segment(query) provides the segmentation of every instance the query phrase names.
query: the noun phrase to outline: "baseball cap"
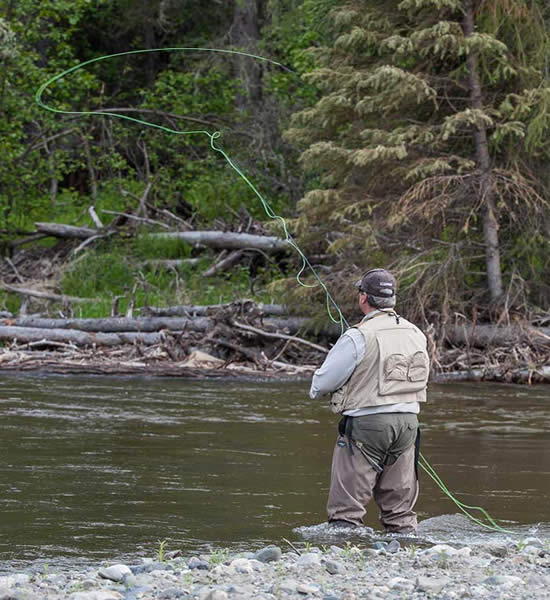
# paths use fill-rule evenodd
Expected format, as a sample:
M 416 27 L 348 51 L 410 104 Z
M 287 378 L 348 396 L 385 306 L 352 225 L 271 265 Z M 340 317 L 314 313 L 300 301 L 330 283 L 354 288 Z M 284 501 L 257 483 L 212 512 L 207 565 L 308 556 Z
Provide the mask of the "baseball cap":
M 397 283 L 395 277 L 387 270 L 380 268 L 376 268 L 368 271 L 363 275 L 361 279 L 356 282 L 355 285 L 360 291 L 379 297 L 393 297 L 396 293 Z

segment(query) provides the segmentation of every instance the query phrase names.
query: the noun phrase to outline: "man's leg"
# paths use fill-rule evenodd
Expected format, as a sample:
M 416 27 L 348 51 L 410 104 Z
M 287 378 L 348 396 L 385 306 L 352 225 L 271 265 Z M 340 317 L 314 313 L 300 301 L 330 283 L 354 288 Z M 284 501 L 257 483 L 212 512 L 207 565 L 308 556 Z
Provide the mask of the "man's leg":
M 359 526 L 363 524 L 362 520 L 366 512 L 365 507 L 371 498 L 376 481 L 377 473 L 362 454 L 358 448 L 352 445 L 353 455 L 350 450 L 347 436 L 339 436 L 334 449 L 332 463 L 330 488 L 327 506 L 328 521 L 344 521 Z
M 418 497 L 419 487 L 415 467 L 415 446 L 413 445 L 399 456 L 393 464 L 385 467 L 374 488 L 374 498 L 380 510 L 380 519 L 387 532 L 412 533 L 416 532 L 417 523 L 416 514 L 413 509 Z

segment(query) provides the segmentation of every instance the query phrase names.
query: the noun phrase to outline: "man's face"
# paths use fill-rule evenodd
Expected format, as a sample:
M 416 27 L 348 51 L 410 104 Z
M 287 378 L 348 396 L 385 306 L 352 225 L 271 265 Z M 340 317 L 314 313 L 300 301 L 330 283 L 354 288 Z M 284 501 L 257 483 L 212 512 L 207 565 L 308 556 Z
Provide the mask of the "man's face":
M 367 300 L 367 295 L 365 292 L 359 291 L 358 297 L 358 301 L 359 307 L 364 313 L 364 310 L 368 301 Z

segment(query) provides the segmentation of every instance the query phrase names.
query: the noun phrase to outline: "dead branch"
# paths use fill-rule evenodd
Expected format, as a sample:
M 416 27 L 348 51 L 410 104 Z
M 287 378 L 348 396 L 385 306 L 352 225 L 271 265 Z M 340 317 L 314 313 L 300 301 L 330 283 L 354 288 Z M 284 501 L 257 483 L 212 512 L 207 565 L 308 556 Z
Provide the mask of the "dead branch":
M 328 353 L 328 349 L 304 339 L 294 336 L 284 334 L 267 332 L 261 329 L 244 324 L 234 320 L 230 322 L 236 327 L 243 330 L 248 331 L 267 338 L 274 338 L 288 340 L 305 345 L 306 345 L 324 353 Z
M 57 301 L 64 303 L 80 303 L 94 300 L 91 298 L 82 298 L 70 296 L 54 294 L 26 288 L 22 288 L 3 283 L 0 282 L 0 288 L 10 292 L 17 293 L 26 296 L 34 297 L 48 300 Z

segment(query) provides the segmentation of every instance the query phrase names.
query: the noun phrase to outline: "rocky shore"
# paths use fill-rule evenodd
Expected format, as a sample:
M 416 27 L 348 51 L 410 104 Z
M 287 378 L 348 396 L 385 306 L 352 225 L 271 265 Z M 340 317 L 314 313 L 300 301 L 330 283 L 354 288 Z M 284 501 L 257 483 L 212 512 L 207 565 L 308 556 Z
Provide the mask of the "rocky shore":
M 200 600 L 262 600 L 285 599 L 342 600 L 410 598 L 419 600 L 428 598 L 453 599 L 465 598 L 535 600 L 548 598 L 550 585 L 550 544 L 538 538 L 530 537 L 519 542 L 506 541 L 480 546 L 466 546 L 439 544 L 428 547 L 417 546 L 409 539 L 406 546 L 396 538 L 390 541 L 356 545 L 351 543 L 317 547 L 309 544 L 269 546 L 252 551 L 233 554 L 226 550 L 218 550 L 208 554 L 182 556 L 178 551 L 164 554 L 161 550 L 155 558 L 144 558 L 137 564 L 104 564 L 93 568 L 57 571 L 51 568 L 38 572 L 13 573 L 0 577 L 0 600 L 29 600 L 36 599 L 59 600 L 168 600 L 177 599 Z

